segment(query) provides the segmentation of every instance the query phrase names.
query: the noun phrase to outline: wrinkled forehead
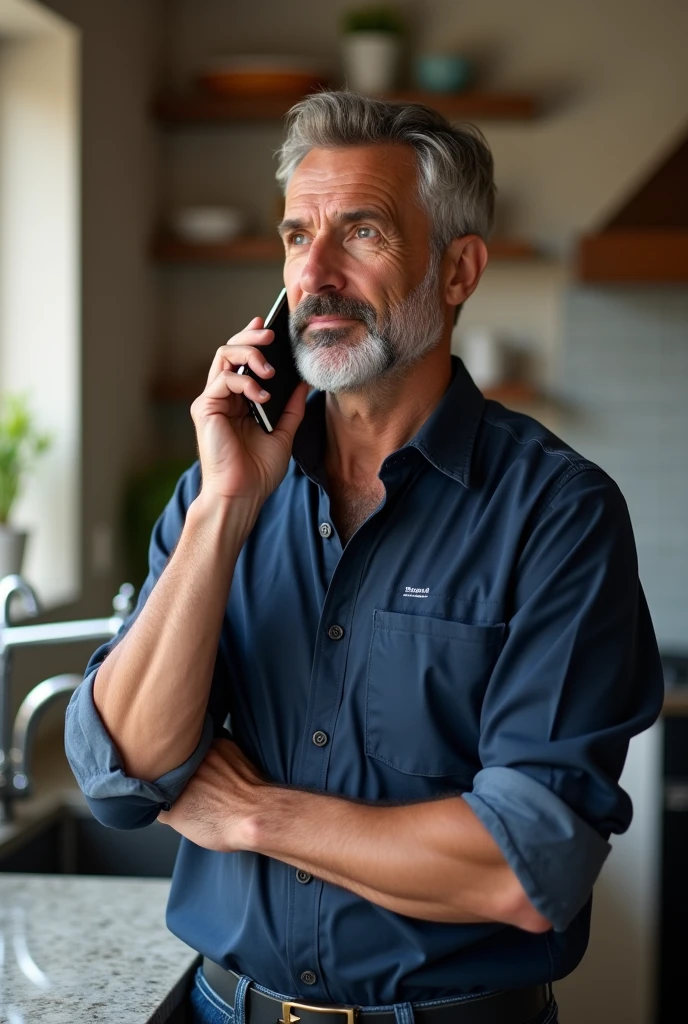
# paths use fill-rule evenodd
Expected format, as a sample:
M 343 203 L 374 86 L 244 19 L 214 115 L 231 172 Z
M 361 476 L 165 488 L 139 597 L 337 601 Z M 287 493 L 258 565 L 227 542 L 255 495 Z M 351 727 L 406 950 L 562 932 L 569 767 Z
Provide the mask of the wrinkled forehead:
M 353 204 L 357 206 L 379 205 L 388 216 L 397 221 L 409 205 L 419 211 L 416 154 L 410 146 L 398 143 L 385 143 L 372 145 L 330 148 L 315 148 L 310 150 L 292 174 L 286 191 L 285 214 L 299 207 L 313 206 L 323 210 L 341 208 Z

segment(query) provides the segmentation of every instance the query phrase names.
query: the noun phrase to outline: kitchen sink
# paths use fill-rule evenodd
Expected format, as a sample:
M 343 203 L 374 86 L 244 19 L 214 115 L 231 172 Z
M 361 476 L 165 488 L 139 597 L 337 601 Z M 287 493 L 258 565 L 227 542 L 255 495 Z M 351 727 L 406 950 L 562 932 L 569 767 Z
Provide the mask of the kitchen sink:
M 180 838 L 179 833 L 156 821 L 146 828 L 130 831 L 121 831 L 105 827 L 92 817 L 87 807 L 72 806 L 67 804 L 58 807 L 40 819 L 29 824 L 17 834 L 0 845 L 0 872 L 46 873 L 143 877 L 171 877 Z

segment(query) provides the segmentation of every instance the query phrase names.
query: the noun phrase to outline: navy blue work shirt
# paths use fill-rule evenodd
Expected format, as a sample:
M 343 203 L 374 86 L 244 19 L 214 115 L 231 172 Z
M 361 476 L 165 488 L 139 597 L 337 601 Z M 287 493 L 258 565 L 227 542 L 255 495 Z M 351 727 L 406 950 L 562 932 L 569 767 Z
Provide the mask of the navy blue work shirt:
M 380 803 L 416 802 L 460 794 L 493 836 L 535 907 L 553 923 L 553 930 L 538 935 L 499 923 L 437 923 L 403 916 L 267 856 L 251 852 L 215 853 L 182 838 L 168 903 L 167 926 L 191 947 L 279 993 L 307 1000 L 373 1006 L 505 989 L 558 979 L 573 970 L 586 949 L 593 884 L 609 851 L 608 837 L 629 827 L 632 803 L 618 784 L 630 738 L 653 723 L 661 708 L 663 681 L 656 641 L 638 576 L 635 546 L 625 500 L 611 478 L 533 420 L 485 399 L 456 357 L 451 385 L 414 438 L 385 459 L 379 474 L 387 496 L 343 548 L 333 525 L 323 471 L 324 393 L 311 395 L 286 476 L 264 505 L 239 557 L 228 600 L 202 739 L 189 760 L 153 783 L 128 777 L 92 701 L 93 680 L 112 643 L 95 652 L 67 710 L 66 747 L 71 765 L 96 819 L 121 830 L 146 826 L 179 794 L 224 726 L 258 770 L 277 783 Z M 151 538 L 149 575 L 134 612 L 114 642 L 122 638 L 147 599 L 177 542 L 201 479 L 197 462 L 182 477 Z

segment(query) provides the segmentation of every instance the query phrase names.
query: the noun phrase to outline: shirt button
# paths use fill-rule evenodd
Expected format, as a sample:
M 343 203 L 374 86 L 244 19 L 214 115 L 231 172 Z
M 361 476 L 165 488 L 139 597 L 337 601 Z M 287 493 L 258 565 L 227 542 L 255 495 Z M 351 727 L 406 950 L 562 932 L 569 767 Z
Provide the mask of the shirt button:
M 165 813 L 171 809 L 171 805 L 169 802 L 165 801 L 162 805 L 162 809 Z
M 305 970 L 301 975 L 301 979 L 305 984 L 310 985 L 315 984 L 316 980 L 316 976 L 311 970 Z
M 319 528 L 320 535 L 324 538 L 329 538 L 332 533 L 332 528 L 330 524 L 324 521 Z
M 302 884 L 306 884 L 312 879 L 312 875 L 306 871 L 299 868 L 296 872 L 296 877 L 298 882 Z
M 328 630 L 328 635 L 330 639 L 338 641 L 344 636 L 344 629 L 340 625 L 334 624 Z
M 328 736 L 322 731 L 317 731 L 312 735 L 312 740 L 315 745 L 321 747 L 327 744 L 328 740 Z

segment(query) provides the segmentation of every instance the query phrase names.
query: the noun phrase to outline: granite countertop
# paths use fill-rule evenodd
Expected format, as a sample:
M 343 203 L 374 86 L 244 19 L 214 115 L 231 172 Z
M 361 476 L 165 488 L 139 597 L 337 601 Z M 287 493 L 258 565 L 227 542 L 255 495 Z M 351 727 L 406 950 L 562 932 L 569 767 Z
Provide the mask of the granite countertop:
M 166 930 L 165 911 L 170 880 L 89 876 L 0 874 L 0 1024 L 162 1024 L 180 1003 L 199 955 Z
M 171 880 L 98 876 L 0 873 L 0 1024 L 163 1024 L 181 1001 L 198 954 L 166 929 L 165 910 Z M 31 774 L 35 786 L 34 795 L 15 803 L 15 821 L 0 825 L 0 846 L 7 846 L 66 805 L 87 806 L 66 760 L 60 736 L 54 736 L 37 750 Z

